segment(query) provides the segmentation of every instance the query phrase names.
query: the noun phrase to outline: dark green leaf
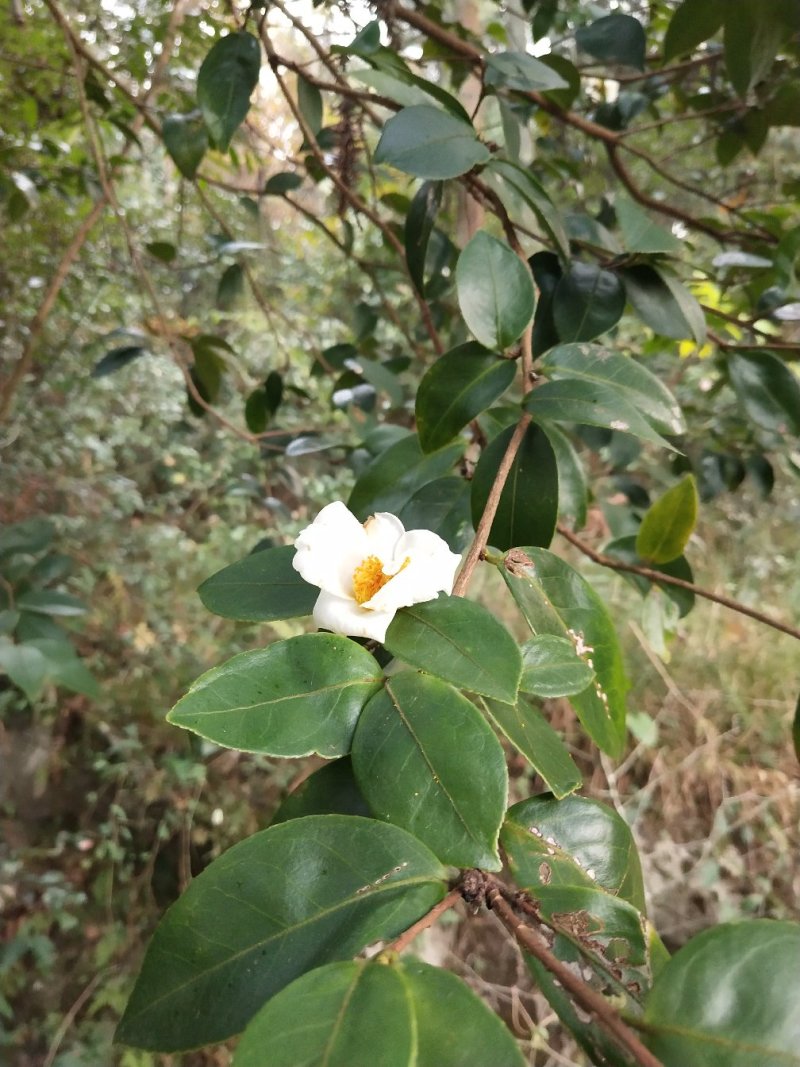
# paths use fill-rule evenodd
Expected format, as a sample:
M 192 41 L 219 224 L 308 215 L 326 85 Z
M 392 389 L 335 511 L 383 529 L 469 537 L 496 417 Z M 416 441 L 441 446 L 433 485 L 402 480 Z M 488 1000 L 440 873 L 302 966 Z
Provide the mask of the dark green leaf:
M 407 530 L 426 529 L 436 533 L 447 542 L 452 551 L 460 552 L 469 539 L 472 530 L 470 506 L 470 484 L 458 476 L 435 479 L 417 491 L 397 515 Z
M 537 358 L 554 346 L 559 344 L 559 338 L 553 315 L 553 298 L 557 285 L 563 274 L 559 259 L 553 252 L 539 252 L 530 257 L 529 262 L 535 282 L 539 289 L 533 325 L 532 342 L 532 354 Z
M 94 698 L 98 696 L 100 691 L 96 680 L 78 657 L 72 644 L 68 640 L 49 638 L 41 638 L 27 641 L 25 647 L 37 649 L 45 658 L 47 680 L 72 691 Z
M 576 43 L 581 50 L 604 62 L 618 63 L 641 70 L 645 68 L 646 41 L 644 30 L 640 22 L 632 16 L 624 14 L 612 14 L 598 19 L 588 26 L 578 29 L 575 35 Z
M 697 489 L 694 477 L 689 473 L 678 483 L 665 492 L 645 513 L 636 540 L 636 553 L 648 563 L 665 564 L 682 555 L 696 524 L 699 504 Z
M 223 311 L 230 311 L 242 297 L 245 289 L 244 272 L 240 264 L 234 262 L 226 268 L 219 280 L 216 298 L 216 306 Z
M 384 126 L 374 157 L 377 163 L 387 163 L 408 174 L 427 179 L 446 179 L 456 177 L 471 170 L 473 166 L 486 162 L 490 156 L 489 150 L 478 139 L 473 126 L 455 116 L 432 106 L 420 105 L 405 108 L 388 120 Z
M 667 63 L 677 57 L 693 52 L 696 47 L 710 38 L 721 28 L 725 11 L 725 0 L 683 0 L 672 16 L 664 40 L 664 62 Z
M 538 424 L 547 437 L 553 449 L 556 459 L 558 483 L 558 516 L 574 530 L 579 530 L 585 525 L 588 505 L 588 486 L 586 476 L 580 460 L 568 437 L 554 425 L 543 421 Z
M 162 125 L 162 136 L 166 149 L 181 174 L 190 180 L 194 178 L 208 147 L 208 132 L 201 115 L 197 113 L 186 115 L 170 115 L 165 118 Z
M 507 775 L 502 748 L 477 709 L 455 689 L 440 679 L 414 672 L 404 672 L 387 680 L 385 689 L 370 700 L 360 718 L 353 742 L 352 759 L 357 781 L 372 810 L 383 819 L 408 829 L 429 846 L 443 862 L 461 867 L 475 866 L 494 871 L 502 867 L 497 852 L 497 836 L 507 795 Z
M 20 612 L 14 609 L 6 608 L 0 611 L 0 635 L 10 634 L 14 631 L 20 619 Z
M 245 419 L 248 429 L 253 433 L 262 433 L 267 426 L 269 414 L 265 391 L 263 386 L 253 391 L 247 398 L 245 405 Z
M 526 431 L 505 483 L 489 537 L 489 543 L 502 550 L 523 544 L 549 545 L 554 534 L 558 510 L 558 475 L 555 454 L 546 434 L 537 425 L 530 425 Z M 499 433 L 483 451 L 474 472 L 472 484 L 472 506 L 473 522 L 476 527 L 484 510 L 500 464 L 515 430 L 513 426 Z
M 416 401 L 416 417 L 420 444 L 426 452 L 431 452 L 447 444 L 473 419 L 497 400 L 511 384 L 517 370 L 514 361 L 500 359 L 475 342 L 459 345 L 438 359 L 423 377 L 419 385 Z
M 704 343 L 706 334 L 705 321 L 702 310 L 694 297 L 678 279 L 661 268 L 645 265 L 620 270 L 629 300 L 639 317 L 656 333 L 679 340 L 692 338 L 699 344 Z
M 292 192 L 301 187 L 303 180 L 300 174 L 290 171 L 283 171 L 271 176 L 267 181 L 264 187 L 264 191 L 265 195 L 283 195 L 288 192 Z
M 752 88 L 764 80 L 771 70 L 783 43 L 797 28 L 798 15 L 793 0 L 776 0 L 766 7 L 758 0 L 727 0 L 724 16 L 724 40 L 725 62 L 728 75 L 737 93 L 744 99 Z
M 348 753 L 359 712 L 380 685 L 382 674 L 375 659 L 364 649 L 346 637 L 317 632 L 279 641 L 265 648 L 242 653 L 202 675 L 168 714 L 167 720 L 224 747 L 284 757 L 298 757 L 315 753 L 330 759 Z
M 272 825 L 309 815 L 330 814 L 355 815 L 368 817 L 372 814 L 358 786 L 349 756 L 332 761 L 308 776 L 303 783 L 287 796 L 271 820 Z
M 535 300 L 534 289 L 530 271 L 508 245 L 480 230 L 470 241 L 459 256 L 456 271 L 456 281 L 459 305 L 466 324 L 479 342 L 489 349 L 502 350 L 515 343 L 533 317 Z
M 569 241 L 561 217 L 547 192 L 537 179 L 526 169 L 508 161 L 494 159 L 487 169 L 487 176 L 499 175 L 504 183 L 534 212 L 540 224 L 553 240 L 559 253 L 563 260 L 568 260 L 570 254 Z M 539 253 L 530 259 L 532 268 L 532 260 L 549 253 Z M 537 284 L 541 284 L 537 278 Z
M 322 127 L 323 121 L 323 100 L 319 89 L 298 73 L 297 78 L 297 86 L 298 106 L 301 114 L 312 134 L 316 137 Z
M 177 252 L 175 245 L 170 242 L 162 241 L 154 241 L 146 244 L 146 249 L 150 255 L 164 263 L 170 263 L 175 259 Z
M 568 83 L 554 70 L 541 61 L 524 52 L 505 52 L 486 55 L 486 70 L 484 81 L 489 86 L 528 91 L 545 91 L 569 88 Z
M 656 224 L 644 210 L 629 197 L 618 194 L 614 205 L 617 218 L 621 230 L 624 247 L 627 252 L 644 254 L 679 253 L 683 248 L 683 243 L 662 227 Z
M 740 405 L 751 420 L 758 426 L 779 434 L 800 434 L 800 387 L 796 377 L 784 362 L 770 352 L 758 352 L 730 353 L 727 360 L 727 370 Z
M 587 661 L 589 653 L 584 653 L 583 657 L 578 655 L 573 641 L 550 634 L 542 634 L 528 640 L 522 647 L 523 673 L 520 685 L 522 691 L 543 698 L 551 698 L 573 695 L 584 691 L 594 680 L 596 674 Z
M 636 551 L 636 534 L 631 534 L 614 540 L 604 547 L 605 554 L 635 565 L 646 566 L 645 561 L 641 559 Z M 655 582 L 677 606 L 681 617 L 685 616 L 694 607 L 695 597 L 694 592 L 666 583 Z M 650 567 L 655 570 L 691 583 L 693 579 L 692 569 L 684 556 L 680 556 L 668 563 Z M 633 573 L 620 572 L 624 578 L 637 588 L 642 595 L 646 596 L 653 583 L 648 579 Z
M 41 693 L 46 681 L 47 673 L 47 660 L 41 651 L 29 644 L 15 644 L 3 636 L 0 640 L 0 671 L 5 672 L 14 684 L 22 690 L 30 702 L 35 701 Z
M 589 341 L 615 326 L 621 317 L 626 303 L 624 287 L 616 274 L 592 264 L 573 262 L 557 284 L 553 297 L 553 317 L 561 342 Z
M 234 133 L 246 116 L 250 106 L 250 97 L 258 81 L 261 62 L 261 51 L 258 39 L 246 31 L 239 31 L 225 36 L 216 42 L 204 60 L 199 70 L 197 82 L 197 98 L 212 142 L 220 151 L 226 151 Z
M 445 894 L 445 871 L 424 845 L 400 828 L 353 816 L 323 815 L 296 819 L 270 828 L 232 847 L 195 879 L 158 926 L 116 1036 L 120 1043 L 166 1052 L 193 1048 L 237 1034 L 270 997 L 311 968 L 355 954 L 372 941 L 394 937 L 425 913 Z
M 406 219 L 404 235 L 406 259 L 410 275 L 418 292 L 424 296 L 425 292 L 424 276 L 427 251 L 430 236 L 442 200 L 443 186 L 442 182 L 425 182 L 416 193 L 412 202 Z
M 800 987 L 800 924 L 762 919 L 719 925 L 692 938 L 661 970 L 647 999 L 644 1020 L 649 1048 L 666 1064 L 701 1064 L 705 1067 L 797 1067 L 800 1063 L 800 1014 L 797 1009 L 797 992 Z
M 104 377 L 120 370 L 142 356 L 148 354 L 148 349 L 138 345 L 127 345 L 114 348 L 107 352 L 92 368 L 91 377 L 96 379 Z
M 481 705 L 490 718 L 522 755 L 526 758 L 550 791 L 559 799 L 570 794 L 582 786 L 582 778 L 561 738 L 547 721 L 542 713 L 522 697 L 514 706 L 490 700 L 481 700 Z
M 17 598 L 16 605 L 20 610 L 41 614 L 63 617 L 75 616 L 83 614 L 87 611 L 86 605 L 80 600 L 68 594 L 50 590 L 35 590 L 24 593 Z
M 320 590 L 305 583 L 291 565 L 296 550 L 290 545 L 256 552 L 222 569 L 203 582 L 197 591 L 207 610 L 224 617 L 247 621 L 273 621 L 311 614 Z
M 437 599 L 402 609 L 395 616 L 388 629 L 384 645 L 392 655 L 415 667 L 437 676 L 458 687 L 507 702 L 515 702 L 522 666 L 519 648 L 507 630 L 488 610 L 477 603 L 463 598 L 440 595 Z
M 509 554 L 506 559 L 503 575 L 533 634 L 551 634 L 572 639 L 578 652 L 595 671 L 596 679 L 587 690 L 570 698 L 583 725 L 594 742 L 611 756 L 618 756 L 625 741 L 625 696 L 628 686 L 616 631 L 601 598 L 585 580 L 563 560 L 541 548 L 532 547 Z
M 455 442 L 427 455 L 422 452 L 417 435 L 413 433 L 392 445 L 377 457 L 359 476 L 348 500 L 348 506 L 362 521 L 379 510 L 397 514 L 422 486 L 448 473 L 462 454 L 465 446 L 464 442 Z
M 40 518 L 33 518 L 0 527 L 0 558 L 18 553 L 35 554 L 47 548 L 51 543 L 55 535 L 55 527 L 49 520 Z

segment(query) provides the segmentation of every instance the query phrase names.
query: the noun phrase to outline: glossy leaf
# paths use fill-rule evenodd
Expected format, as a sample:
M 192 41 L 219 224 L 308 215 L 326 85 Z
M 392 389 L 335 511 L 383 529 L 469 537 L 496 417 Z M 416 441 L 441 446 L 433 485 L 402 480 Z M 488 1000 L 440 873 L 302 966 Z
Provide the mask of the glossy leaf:
M 560 345 L 546 354 L 540 366 L 549 376 L 579 379 L 593 383 L 611 386 L 622 395 L 662 434 L 682 434 L 686 428 L 682 413 L 674 397 L 658 377 L 641 364 L 629 357 L 610 348 L 598 345 Z
M 558 482 L 558 514 L 560 519 L 565 522 L 574 530 L 580 530 L 586 523 L 588 500 L 588 486 L 586 476 L 579 457 L 567 436 L 555 425 L 543 421 L 538 424 L 546 435 L 553 449 L 556 458 Z
M 284 799 L 271 820 L 271 825 L 310 815 L 335 814 L 371 817 L 372 813 L 359 788 L 354 775 L 350 758 L 346 756 L 329 762 L 310 775 Z
M 280 992 L 252 1019 L 236 1049 L 232 1067 L 354 1067 L 361 1064 L 377 1067 L 409 1067 L 415 1060 L 417 1039 L 413 1009 L 399 967 L 364 961 L 331 963 L 303 975 Z
M 553 296 L 553 317 L 561 342 L 590 341 L 615 326 L 621 317 L 626 303 L 625 291 L 617 275 L 594 264 L 572 262 L 557 284 Z
M 614 208 L 621 231 L 626 252 L 643 254 L 678 253 L 684 248 L 682 242 L 667 230 L 655 223 L 643 208 L 629 197 L 618 194 L 615 200 Z
M 457 177 L 489 159 L 489 150 L 479 140 L 472 125 L 451 114 L 428 105 L 419 105 L 405 108 L 389 119 L 384 126 L 374 156 L 376 163 L 387 163 L 408 174 L 427 179 L 445 179 Z
M 47 675 L 47 662 L 42 652 L 28 643 L 16 644 L 4 637 L 0 637 L 0 672 L 4 672 L 12 682 L 22 690 L 31 703 L 40 696 L 45 684 Z
M 237 304 L 244 294 L 245 288 L 245 281 L 243 268 L 236 262 L 228 266 L 221 276 L 218 285 L 216 299 L 216 306 L 223 311 L 230 311 Z
M 486 60 L 485 84 L 492 86 L 525 91 L 545 91 L 569 88 L 568 83 L 554 70 L 544 63 L 525 52 L 501 52 L 488 54 Z
M 681 556 L 696 525 L 699 501 L 695 479 L 690 473 L 652 504 L 643 517 L 636 540 L 636 550 L 639 556 L 648 563 L 664 564 Z
M 705 319 L 702 310 L 694 297 L 678 279 L 662 269 L 647 264 L 621 270 L 620 274 L 624 281 L 628 299 L 641 319 L 656 333 L 679 340 L 691 339 L 700 344 L 704 343 L 706 334 Z
M 425 266 L 429 240 L 442 199 L 443 187 L 442 182 L 425 182 L 416 193 L 412 202 L 406 219 L 404 236 L 406 260 L 411 278 L 418 292 L 424 296 L 425 292 Z
M 586 27 L 582 27 L 577 30 L 575 36 L 576 43 L 581 50 L 604 62 L 619 63 L 641 70 L 645 68 L 646 43 L 644 30 L 640 22 L 632 16 L 624 14 L 613 14 L 599 18 Z
M 399 610 L 389 627 L 384 645 L 392 655 L 417 668 L 439 677 L 460 688 L 508 702 L 516 700 L 522 666 L 519 648 L 510 633 L 488 610 L 477 603 L 460 597 L 440 595 L 437 599 Z
M 470 538 L 472 530 L 470 507 L 470 484 L 460 477 L 444 477 L 430 482 L 417 491 L 400 511 L 398 515 L 407 530 L 426 529 L 435 532 L 447 542 L 452 551 L 460 553 Z
M 465 322 L 478 341 L 489 349 L 502 350 L 514 343 L 521 335 L 533 317 L 535 299 L 532 278 L 528 269 L 508 245 L 480 230 L 470 241 L 459 256 L 456 271 L 456 281 L 459 305 Z
M 347 754 L 360 711 L 381 684 L 382 673 L 373 657 L 355 642 L 336 634 L 317 633 L 298 636 L 238 655 L 202 675 L 170 712 L 167 720 L 225 747 L 277 756 L 296 757 L 315 753 L 330 758 Z
M 498 175 L 506 186 L 519 196 L 526 205 L 534 212 L 543 228 L 552 238 L 563 260 L 568 260 L 570 252 L 569 241 L 559 213 L 545 189 L 535 177 L 525 168 L 505 160 L 494 159 L 487 169 L 487 176 Z M 548 253 L 538 253 L 537 255 L 548 255 Z
M 381 510 L 397 514 L 420 488 L 432 481 L 449 473 L 464 451 L 465 443 L 459 440 L 428 454 L 423 453 L 417 435 L 413 434 L 402 438 L 379 455 L 359 476 L 348 500 L 348 507 L 363 521 L 371 514 Z
M 282 171 L 271 176 L 267 181 L 264 187 L 264 194 L 282 196 L 289 192 L 295 191 L 302 186 L 303 182 L 301 175 L 291 171 Z
M 323 103 L 322 96 L 318 88 L 298 73 L 297 80 L 297 93 L 299 110 L 312 134 L 316 136 L 322 128 L 323 118 Z
M 652 582 L 648 579 L 637 574 L 628 572 L 620 572 L 621 576 L 638 589 L 644 597 L 654 583 L 677 605 L 681 618 L 694 608 L 695 596 L 693 592 L 668 583 Z M 628 563 L 641 566 L 648 566 L 636 551 L 636 534 L 616 538 L 604 547 L 604 553 Z M 665 564 L 654 565 L 649 563 L 650 568 L 691 583 L 694 579 L 693 572 L 686 558 L 682 555 Z
M 32 612 L 38 614 L 51 615 L 61 617 L 71 617 L 80 615 L 85 613 L 87 609 L 85 603 L 69 594 L 51 590 L 31 590 L 20 595 L 16 601 L 16 607 L 22 611 Z
M 724 34 L 724 49 L 726 69 L 731 82 L 739 96 L 744 98 L 752 88 L 765 79 L 771 70 L 782 45 L 797 30 L 797 7 L 791 0 L 776 0 L 766 8 L 757 0 L 728 0 L 725 9 Z
M 355 816 L 322 815 L 293 820 L 267 829 L 232 847 L 195 879 L 158 925 L 115 1038 L 121 1043 L 159 1051 L 179 1051 L 222 1040 L 241 1031 L 253 1015 L 273 995 L 311 968 L 351 956 L 376 939 L 391 939 L 423 915 L 445 894 L 445 871 L 426 846 L 400 828 Z
M 211 141 L 218 150 L 226 151 L 234 133 L 246 116 L 250 106 L 250 97 L 258 81 L 261 61 L 261 51 L 258 39 L 247 31 L 239 31 L 224 36 L 215 43 L 201 65 L 197 81 L 197 98 Z
M 527 429 L 506 480 L 489 536 L 489 544 L 503 550 L 522 544 L 549 545 L 554 534 L 558 511 L 558 474 L 555 454 L 546 434 L 537 425 L 530 425 Z M 484 510 L 499 467 L 515 429 L 512 425 L 495 437 L 483 451 L 474 472 L 472 483 L 472 506 L 473 522 L 476 527 Z
M 800 1066 L 800 1014 L 797 1009 L 797 992 L 800 987 L 800 924 L 762 919 L 720 925 L 695 936 L 669 960 L 660 972 L 647 999 L 644 1020 L 648 1046 L 666 1064 L 702 1063 L 704 1067 L 794 1067 Z
M 208 131 L 201 115 L 196 112 L 188 115 L 168 115 L 162 123 L 162 139 L 170 156 L 182 175 L 190 180 L 194 178 L 208 148 Z
M 595 671 L 596 677 L 590 688 L 569 698 L 583 725 L 594 742 L 613 757 L 619 755 L 625 740 L 625 696 L 628 686 L 617 636 L 612 622 L 600 597 L 588 582 L 560 558 L 540 548 L 531 547 L 508 554 L 502 574 L 534 635 L 551 634 L 572 639 L 578 652 Z
M 489 717 L 515 747 L 528 761 L 551 792 L 559 799 L 572 793 L 582 785 L 582 777 L 560 736 L 550 725 L 540 710 L 521 697 L 516 704 L 511 705 L 488 699 L 479 701 L 481 706 Z
M 405 671 L 387 680 L 385 688 L 369 701 L 360 718 L 353 742 L 352 757 L 355 774 L 362 792 L 377 816 L 407 829 L 432 849 L 442 862 L 461 867 L 475 866 L 494 871 L 501 867 L 497 849 L 497 838 L 507 794 L 507 775 L 502 747 L 476 708 L 454 688 L 438 678 Z
M 148 354 L 148 349 L 139 345 L 127 345 L 112 348 L 92 367 L 91 377 L 95 379 L 105 377 L 122 369 L 141 357 Z
M 578 655 L 574 643 L 568 639 L 550 634 L 542 634 L 529 639 L 522 647 L 523 672 L 520 687 L 522 691 L 543 698 L 553 698 L 573 695 L 584 691 L 594 681 L 595 673 L 586 661 L 588 653 L 582 657 Z
M 683 0 L 672 16 L 664 40 L 664 62 L 668 63 L 675 58 L 693 52 L 696 47 L 714 35 L 722 26 L 725 10 L 725 0 Z
M 257 551 L 215 573 L 199 586 L 198 593 L 205 607 L 215 614 L 238 620 L 267 622 L 308 615 L 312 612 L 319 590 L 303 581 L 291 565 L 296 550 L 291 545 Z
M 770 352 L 735 352 L 728 355 L 726 366 L 740 405 L 753 422 L 764 429 L 781 434 L 800 434 L 800 385 L 796 377 L 785 363 Z
M 539 252 L 530 257 L 529 262 L 538 290 L 532 335 L 532 354 L 537 359 L 551 348 L 559 344 L 560 339 L 555 324 L 553 313 L 553 296 L 563 273 L 559 259 L 553 252 Z
M 470 421 L 495 402 L 511 384 L 516 374 L 516 364 L 510 360 L 502 360 L 475 342 L 469 342 L 453 349 L 438 359 L 420 381 L 416 401 L 416 418 L 420 444 L 426 452 L 434 451 L 450 442 Z

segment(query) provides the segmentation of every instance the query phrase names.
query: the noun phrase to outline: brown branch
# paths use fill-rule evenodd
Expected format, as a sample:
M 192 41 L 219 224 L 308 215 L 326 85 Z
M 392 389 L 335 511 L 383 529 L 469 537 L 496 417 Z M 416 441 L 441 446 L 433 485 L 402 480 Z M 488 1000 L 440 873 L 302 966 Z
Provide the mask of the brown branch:
M 595 563 L 614 570 L 638 575 L 658 584 L 665 584 L 680 588 L 748 617 L 794 638 L 800 641 L 800 630 L 732 599 L 699 586 L 693 583 L 645 566 L 627 563 L 596 551 L 579 538 L 563 524 L 558 523 L 558 531 L 564 538 Z
M 543 935 L 518 917 L 495 882 L 487 879 L 486 904 L 493 912 L 500 922 L 522 947 L 541 963 L 569 994 L 576 1004 L 591 1015 L 636 1061 L 642 1067 L 663 1067 L 663 1063 L 649 1051 L 630 1027 L 626 1024 L 603 996 L 587 984 L 566 964 L 557 958 L 550 949 Z
M 464 596 L 475 568 L 487 546 L 488 539 L 506 481 L 512 465 L 531 420 L 531 416 L 526 413 L 521 417 L 511 438 L 499 466 L 473 540 L 453 588 L 453 596 Z
M 436 922 L 441 915 L 452 908 L 463 898 L 461 888 L 456 886 L 445 897 L 382 951 L 388 952 L 401 953 L 417 936 Z

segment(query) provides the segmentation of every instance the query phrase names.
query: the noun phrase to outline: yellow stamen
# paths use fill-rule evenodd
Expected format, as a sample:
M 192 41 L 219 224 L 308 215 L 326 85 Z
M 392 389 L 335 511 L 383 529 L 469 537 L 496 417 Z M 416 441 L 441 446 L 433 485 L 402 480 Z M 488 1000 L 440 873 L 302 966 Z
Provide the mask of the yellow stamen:
M 368 601 L 385 585 L 391 580 L 392 576 L 384 574 L 382 562 L 378 557 L 371 555 L 366 558 L 355 570 L 353 574 L 353 587 L 355 600 L 359 605 Z

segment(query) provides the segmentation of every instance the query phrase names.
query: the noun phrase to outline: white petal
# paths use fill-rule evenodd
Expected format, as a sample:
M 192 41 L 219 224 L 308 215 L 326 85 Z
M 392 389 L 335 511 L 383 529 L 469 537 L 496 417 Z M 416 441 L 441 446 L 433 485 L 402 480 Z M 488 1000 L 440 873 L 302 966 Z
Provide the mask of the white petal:
M 314 607 L 313 616 L 318 628 L 323 628 L 352 637 L 362 637 L 383 642 L 388 626 L 395 614 L 394 610 L 370 611 L 366 610 L 351 599 L 340 598 L 323 591 L 319 596 Z
M 364 525 L 369 544 L 369 553 L 376 556 L 383 562 L 387 563 L 392 559 L 395 553 L 395 547 L 400 538 L 405 534 L 405 529 L 401 521 L 391 513 L 383 513 L 379 512 L 369 517 Z
M 384 568 L 388 572 L 393 568 L 397 574 L 363 606 L 377 610 L 393 610 L 434 599 L 440 591 L 448 593 L 452 591 L 456 571 L 462 557 L 451 552 L 445 541 L 431 531 L 409 531 L 398 541 L 395 557 L 391 565 Z M 408 564 L 402 566 L 407 558 Z
M 296 553 L 292 561 L 293 568 L 300 573 L 304 580 L 336 596 L 347 598 L 353 596 L 352 576 L 356 568 L 370 553 L 369 541 L 363 526 L 342 502 L 338 501 L 325 506 L 313 522 L 300 533 L 295 541 Z

